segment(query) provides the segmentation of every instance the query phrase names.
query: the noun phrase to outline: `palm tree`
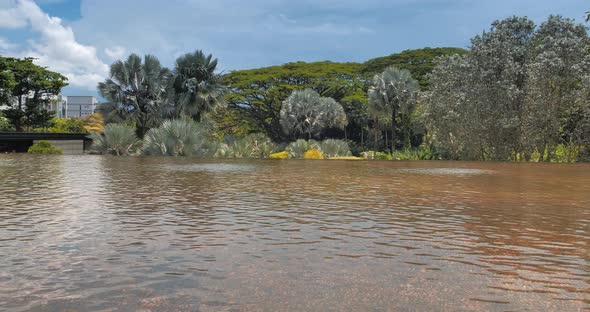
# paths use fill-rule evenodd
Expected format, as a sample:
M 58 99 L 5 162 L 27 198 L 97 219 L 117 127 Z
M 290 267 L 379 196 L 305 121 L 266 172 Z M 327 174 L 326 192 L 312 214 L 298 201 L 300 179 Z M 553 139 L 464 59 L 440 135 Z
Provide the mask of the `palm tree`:
M 391 124 L 391 149 L 395 149 L 397 139 L 396 134 L 398 126 L 398 119 L 402 122 L 404 127 L 409 128 L 408 122 L 411 114 L 415 106 L 416 96 L 419 89 L 419 83 L 413 79 L 409 71 L 404 69 L 401 70 L 393 66 L 386 68 L 383 73 L 375 75 L 371 86 L 368 93 L 369 97 L 369 109 L 374 116 L 377 116 L 385 114 L 389 116 Z
M 187 115 L 193 117 L 196 121 L 200 121 L 203 114 L 214 110 L 219 106 L 225 105 L 225 95 L 227 91 L 226 87 L 222 85 L 221 76 L 215 71 L 218 63 L 217 59 L 213 59 L 212 54 L 206 55 L 200 50 L 198 50 L 193 53 L 189 53 L 182 56 L 177 59 L 173 78 L 170 85 L 171 90 L 169 102 L 169 111 L 176 116 Z
M 322 97 L 315 91 L 311 89 L 306 89 L 302 90 L 295 90 L 283 103 L 280 113 L 280 121 L 284 131 L 287 135 L 296 136 L 300 134 L 307 134 L 308 139 L 320 134 L 323 129 L 332 127 L 343 128 L 347 125 L 347 117 L 341 105 L 331 98 Z
M 166 97 L 166 87 L 171 75 L 170 71 L 162 66 L 156 56 L 146 55 L 142 63 L 141 57 L 135 54 L 131 54 L 126 61 L 118 61 L 112 64 L 110 70 L 110 78 L 98 84 L 98 92 L 110 102 L 101 106 L 100 110 L 107 121 L 126 121 L 135 123 L 137 137 L 142 138 L 149 129 L 158 126 L 163 118 L 163 109 Z

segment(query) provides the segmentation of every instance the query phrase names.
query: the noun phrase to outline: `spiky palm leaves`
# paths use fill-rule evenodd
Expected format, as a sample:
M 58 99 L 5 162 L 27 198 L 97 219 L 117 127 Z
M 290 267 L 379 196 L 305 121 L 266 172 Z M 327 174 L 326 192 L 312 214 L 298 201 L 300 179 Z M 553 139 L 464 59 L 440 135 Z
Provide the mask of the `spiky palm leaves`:
M 347 117 L 341 105 L 331 98 L 321 97 L 318 93 L 311 89 L 295 90 L 283 103 L 280 113 L 281 119 L 281 125 L 285 133 L 293 137 L 302 134 L 306 134 L 309 140 L 313 136 L 318 136 L 323 129 L 334 127 L 342 128 L 347 125 Z
M 320 149 L 324 156 L 328 157 L 332 157 L 351 156 L 352 154 L 349 147 L 348 143 L 346 141 L 333 139 L 328 139 L 320 142 Z
M 368 92 L 369 98 L 369 110 L 374 116 L 385 115 L 385 119 L 390 119 L 392 135 L 391 140 L 393 150 L 397 142 L 396 135 L 398 124 L 402 124 L 406 127 L 415 106 L 416 95 L 419 90 L 419 83 L 413 79 L 409 71 L 391 66 L 386 69 L 383 73 L 375 75 L 371 86 Z
M 147 155 L 178 156 L 206 156 L 209 151 L 208 147 L 207 132 L 204 126 L 188 118 L 182 118 L 184 119 L 166 120 L 157 128 L 150 129 L 144 138 L 142 152 Z
M 141 57 L 135 54 L 131 54 L 126 61 L 118 61 L 112 64 L 110 70 L 110 77 L 98 85 L 99 93 L 110 102 L 101 106 L 100 110 L 107 121 L 113 122 L 130 121 L 135 123 L 137 136 L 141 138 L 149 128 L 158 126 L 162 119 L 162 111 L 165 99 L 165 92 L 171 72 L 162 66 L 156 57 L 147 54 L 142 61 Z
M 93 141 L 92 150 L 99 153 L 104 154 L 125 155 L 129 155 L 135 150 L 139 143 L 139 141 L 136 135 L 133 127 L 122 124 L 109 124 L 104 127 L 104 135 L 97 132 L 92 132 L 90 135 Z
M 170 85 L 172 92 L 170 92 L 169 107 L 170 112 L 176 116 L 185 115 L 189 115 L 199 122 L 203 114 L 215 110 L 217 107 L 225 104 L 225 95 L 227 91 L 226 87 L 222 85 L 221 77 L 216 71 L 218 60 L 213 58 L 211 54 L 205 55 L 202 51 L 198 50 L 193 53 L 189 53 L 182 56 L 177 59 L 173 78 Z

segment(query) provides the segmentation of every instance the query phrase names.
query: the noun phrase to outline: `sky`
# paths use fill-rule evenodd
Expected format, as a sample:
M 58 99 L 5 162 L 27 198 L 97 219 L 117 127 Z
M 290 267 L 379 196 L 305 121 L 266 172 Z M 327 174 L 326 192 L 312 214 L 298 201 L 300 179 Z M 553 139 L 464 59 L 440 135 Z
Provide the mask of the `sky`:
M 96 84 L 108 77 L 110 64 L 133 53 L 156 55 L 165 66 L 172 67 L 177 56 L 200 49 L 219 59 L 219 68 L 222 72 L 282 64 L 294 61 L 313 61 L 362 62 L 371 58 L 423 47 L 468 47 L 472 37 L 488 29 L 493 21 L 514 15 L 527 16 L 539 25 L 551 14 L 557 14 L 583 22 L 585 12 L 590 10 L 590 1 L 584 0 L 144 0 L 0 0 L 0 56 L 35 57 L 36 63 L 63 74 L 69 78 L 70 85 L 63 90 L 63 95 L 96 95 Z

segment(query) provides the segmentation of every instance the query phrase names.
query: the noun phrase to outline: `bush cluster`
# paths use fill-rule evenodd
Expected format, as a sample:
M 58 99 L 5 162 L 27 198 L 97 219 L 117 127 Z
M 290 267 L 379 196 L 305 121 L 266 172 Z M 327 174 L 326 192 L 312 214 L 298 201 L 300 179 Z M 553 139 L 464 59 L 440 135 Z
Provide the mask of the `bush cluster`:
M 29 146 L 28 153 L 31 154 L 63 154 L 63 151 L 55 147 L 50 143 L 47 141 L 39 141 L 35 143 L 30 147 Z

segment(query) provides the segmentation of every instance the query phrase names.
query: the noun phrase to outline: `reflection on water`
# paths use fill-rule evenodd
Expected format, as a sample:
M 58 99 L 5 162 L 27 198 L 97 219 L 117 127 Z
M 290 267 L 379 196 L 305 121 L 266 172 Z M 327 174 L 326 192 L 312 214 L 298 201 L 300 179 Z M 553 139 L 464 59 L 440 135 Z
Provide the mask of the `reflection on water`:
M 213 172 L 213 173 L 217 172 L 228 171 L 232 172 L 239 171 L 247 171 L 256 170 L 256 166 L 247 164 L 240 164 L 218 163 L 205 163 L 201 164 L 164 164 L 160 167 L 165 170 L 184 171 L 190 171 L 194 172 L 199 171 Z
M 90 156 L 36 157 L 25 155 L 1 155 L 0 166 L 0 310 L 84 311 L 123 310 L 165 311 L 170 310 L 310 310 L 314 311 L 405 310 L 546 310 L 563 311 L 587 309 L 590 304 L 590 165 L 581 165 L 420 162 L 264 161 L 206 161 L 165 158 L 123 158 Z
M 490 174 L 494 172 L 489 170 L 469 168 L 459 168 L 449 167 L 447 168 L 402 168 L 397 171 L 404 172 L 421 174 L 442 175 L 463 175 L 484 174 Z

